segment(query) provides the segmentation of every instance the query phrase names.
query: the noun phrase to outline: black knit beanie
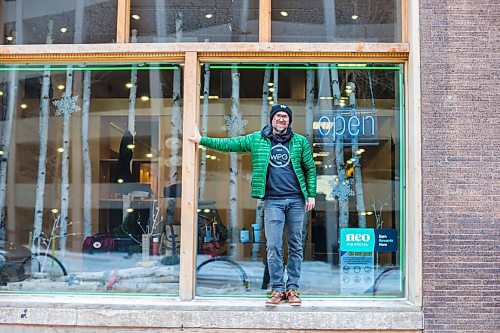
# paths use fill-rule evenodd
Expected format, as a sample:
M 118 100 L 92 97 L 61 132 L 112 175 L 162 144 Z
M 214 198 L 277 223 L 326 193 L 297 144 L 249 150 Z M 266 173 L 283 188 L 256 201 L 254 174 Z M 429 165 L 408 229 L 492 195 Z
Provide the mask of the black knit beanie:
M 274 116 L 277 112 L 282 111 L 288 114 L 289 118 L 289 124 L 293 123 L 292 122 L 292 111 L 290 107 L 286 105 L 282 104 L 274 104 L 271 109 L 270 114 L 270 119 L 271 123 Z

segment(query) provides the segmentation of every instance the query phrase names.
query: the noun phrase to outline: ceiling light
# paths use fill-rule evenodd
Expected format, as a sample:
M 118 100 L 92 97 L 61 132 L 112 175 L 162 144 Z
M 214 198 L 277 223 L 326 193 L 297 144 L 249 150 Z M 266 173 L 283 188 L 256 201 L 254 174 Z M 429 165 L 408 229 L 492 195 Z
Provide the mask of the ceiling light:
M 273 92 L 276 90 L 273 88 L 269 88 L 269 90 L 268 88 L 269 92 Z
M 208 12 L 205 16 L 205 18 L 209 19 L 213 17 L 213 14 L 209 13 Z
M 3 96 L 4 94 L 4 92 L 2 91 L 0 91 L 0 96 Z
M 136 20 L 139 20 L 140 18 L 140 16 L 136 14 L 131 15 L 132 18 Z
M 2 150 L 0 150 L 0 156 L 3 155 L 4 155 L 4 151 Z
M 57 151 L 60 153 L 64 152 L 64 148 L 60 147 L 56 149 L 58 150 Z
M 57 87 L 60 91 L 61 90 L 65 89 L 65 86 L 61 84 L 62 85 L 58 85 Z
M 216 158 L 217 157 L 212 155 L 210 158 L 211 160 L 215 160 Z
M 274 97 L 270 96 L 266 99 L 271 100 L 273 100 L 273 98 Z
M 117 183 L 121 183 L 120 184 L 124 182 L 124 180 L 120 178 L 118 180 L 117 178 Z
M 6 39 L 8 41 L 13 41 L 14 37 L 13 39 L 13 36 L 7 36 Z
M 142 96 L 141 99 L 143 101 L 148 101 L 150 99 L 149 96 Z
M 153 156 L 153 154 L 151 153 L 147 153 L 146 156 L 148 158 L 152 158 Z
M 23 104 L 25 103 L 21 104 L 20 106 L 22 109 L 26 109 L 28 107 L 27 104 Z
M 131 213 L 135 210 L 132 208 L 127 208 L 126 211 L 129 213 Z
M 272 87 L 274 85 L 271 81 L 270 83 L 269 81 L 268 86 Z
M 127 147 L 129 149 L 134 149 L 135 147 L 135 145 L 133 144 L 128 144 Z
M 210 213 L 210 209 L 206 208 L 208 209 L 204 209 L 203 212 L 206 213 Z
M 129 82 L 125 84 L 126 88 L 132 88 L 133 86 L 133 84 Z
M 289 15 L 288 12 L 284 11 L 282 11 L 280 12 L 281 16 L 286 17 Z
M 65 27 L 61 27 L 63 28 L 60 28 L 60 32 L 62 33 L 66 33 L 68 30 L 69 29 Z
M 269 105 L 271 105 L 276 104 L 272 101 L 269 101 Z
M 354 20 L 356 20 L 360 17 L 357 15 L 352 15 L 351 18 Z
M 52 210 L 51 208 L 51 212 L 54 214 L 57 214 L 58 213 L 58 209 L 57 208 L 53 208 Z
M 365 215 L 373 215 L 373 212 L 369 211 L 365 213 L 367 214 Z

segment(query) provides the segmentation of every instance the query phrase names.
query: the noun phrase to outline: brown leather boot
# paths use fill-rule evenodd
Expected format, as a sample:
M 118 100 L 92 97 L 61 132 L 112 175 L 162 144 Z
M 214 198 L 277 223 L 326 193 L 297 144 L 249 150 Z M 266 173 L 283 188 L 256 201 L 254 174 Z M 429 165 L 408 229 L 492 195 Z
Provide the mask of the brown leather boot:
M 266 306 L 276 306 L 280 304 L 281 303 L 286 302 L 286 296 L 285 292 L 281 292 L 273 291 L 270 297 L 270 298 L 267 299 L 265 303 Z
M 299 296 L 299 292 L 296 290 L 288 290 L 286 293 L 286 298 L 288 303 L 293 306 L 300 306 L 301 304 L 301 300 Z

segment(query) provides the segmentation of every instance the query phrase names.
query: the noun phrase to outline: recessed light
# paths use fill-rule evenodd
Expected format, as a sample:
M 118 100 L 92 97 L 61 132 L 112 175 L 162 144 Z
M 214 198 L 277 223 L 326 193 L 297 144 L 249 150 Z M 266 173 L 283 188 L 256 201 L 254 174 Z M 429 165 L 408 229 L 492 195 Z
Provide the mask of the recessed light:
M 52 211 L 51 212 L 55 214 L 59 213 L 58 212 L 58 209 L 54 208 L 50 210 Z
M 215 160 L 216 158 L 217 157 L 212 155 L 210 158 L 211 160 Z
M 60 153 L 64 152 L 64 148 L 60 147 L 56 149 L 58 150 L 57 151 Z
M 127 208 L 126 211 L 129 213 L 131 213 L 135 210 L 132 208 Z
M 22 109 L 26 109 L 28 107 L 27 104 L 23 104 L 25 103 L 21 104 L 20 106 Z
M 8 41 L 13 41 L 14 37 L 13 39 L 13 36 L 7 36 L 6 39 Z
M 147 153 L 146 156 L 148 158 L 152 158 L 153 156 L 153 154 L 151 153 Z
M 131 15 L 132 18 L 136 20 L 139 20 L 141 17 L 138 15 L 136 14 Z
M 125 84 L 126 88 L 132 88 L 133 86 L 133 84 L 129 82 L 130 83 L 127 83 Z
M 124 182 L 124 180 L 120 178 L 118 180 L 117 178 L 117 183 L 121 183 L 120 184 Z
M 148 101 L 150 99 L 149 96 L 142 96 L 141 99 L 143 101 Z
M 275 83 L 270 82 L 269 81 L 268 86 L 272 87 L 274 84 Z
M 269 88 L 269 90 L 268 88 L 269 92 L 273 92 L 276 90 L 273 88 Z
M 0 91 L 0 96 L 3 96 L 4 94 L 4 92 L 2 91 Z
M 213 17 L 213 14 L 209 13 L 207 13 L 206 15 L 205 13 L 205 18 L 209 19 Z
M 135 147 L 135 145 L 133 144 L 128 144 L 126 147 L 129 149 L 134 149 Z
M 288 12 L 284 11 L 282 11 L 280 12 L 281 16 L 286 17 L 289 15 Z
M 65 86 L 61 84 L 62 85 L 58 85 L 57 87 L 60 91 L 61 90 L 65 89 Z
M 271 100 L 273 100 L 273 98 L 274 97 L 270 96 L 266 99 Z
M 68 30 L 69 29 L 65 27 L 61 27 L 63 28 L 60 28 L 60 32 L 62 33 L 66 33 Z
M 3 155 L 4 155 L 4 151 L 2 150 L 0 150 L 0 156 Z
M 357 15 L 352 15 L 351 18 L 354 20 L 356 20 L 360 17 Z

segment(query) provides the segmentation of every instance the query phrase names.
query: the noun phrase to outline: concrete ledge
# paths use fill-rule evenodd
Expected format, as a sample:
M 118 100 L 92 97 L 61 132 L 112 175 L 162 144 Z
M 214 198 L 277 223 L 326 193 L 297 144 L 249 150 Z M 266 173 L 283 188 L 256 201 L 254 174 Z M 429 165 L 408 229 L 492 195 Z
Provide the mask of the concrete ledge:
M 251 299 L 207 298 L 184 302 L 175 298 L 131 296 L 29 295 L 0 295 L 0 325 L 20 325 L 112 328 L 113 327 L 151 329 L 167 328 L 174 329 L 221 329 L 244 330 L 250 329 L 285 330 L 370 330 L 393 331 L 411 331 L 423 329 L 423 314 L 420 308 L 415 307 L 403 300 L 366 300 L 352 299 L 330 300 L 304 299 L 302 307 L 294 307 L 284 304 L 274 308 L 264 307 L 264 299 L 260 298 Z

